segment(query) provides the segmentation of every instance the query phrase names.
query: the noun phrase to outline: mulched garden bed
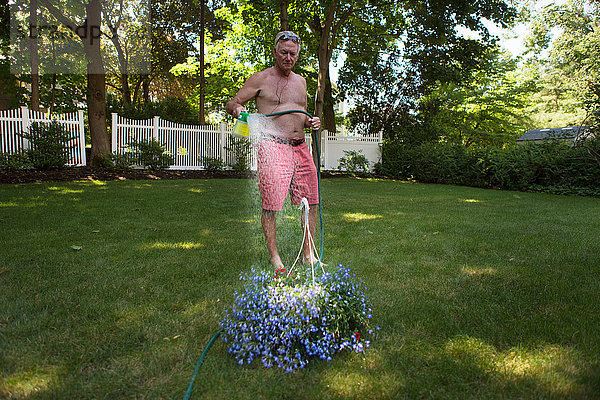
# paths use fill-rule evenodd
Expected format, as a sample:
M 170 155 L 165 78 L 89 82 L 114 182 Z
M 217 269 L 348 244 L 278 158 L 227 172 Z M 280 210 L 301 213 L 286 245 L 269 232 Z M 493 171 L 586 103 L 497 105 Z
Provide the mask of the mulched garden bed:
M 202 170 L 170 170 L 160 171 L 138 170 L 134 169 L 128 170 L 112 170 L 90 167 L 75 167 L 55 170 L 24 170 L 0 171 L 0 184 L 34 183 L 39 182 L 68 181 L 94 180 L 103 181 L 128 180 L 157 180 L 190 179 L 229 178 L 248 178 L 253 175 L 250 173 L 239 173 L 232 171 L 209 172 Z M 322 178 L 339 177 L 349 176 L 348 174 L 325 171 L 321 173 Z

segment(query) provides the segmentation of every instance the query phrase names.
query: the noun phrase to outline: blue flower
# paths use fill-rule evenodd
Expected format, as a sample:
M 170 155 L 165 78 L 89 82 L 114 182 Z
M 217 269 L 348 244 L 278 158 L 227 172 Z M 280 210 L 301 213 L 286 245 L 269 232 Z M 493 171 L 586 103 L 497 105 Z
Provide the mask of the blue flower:
M 369 321 L 372 317 L 372 310 L 366 297 L 364 288 L 349 269 L 340 264 L 337 268 L 329 268 L 325 271 L 315 271 L 315 281 L 311 269 L 300 270 L 295 279 L 287 279 L 283 276 L 274 281 L 272 272 L 253 268 L 249 273 L 240 275 L 240 281 L 244 282 L 243 290 L 234 292 L 234 303 L 229 310 L 225 310 L 221 324 L 224 328 L 223 339 L 229 346 L 227 351 L 235 357 L 240 365 L 251 363 L 255 358 L 259 358 L 265 367 L 277 366 L 289 373 L 305 367 L 313 357 L 329 361 L 338 352 L 348 348 L 361 353 L 371 344 L 365 337 L 375 337 Z

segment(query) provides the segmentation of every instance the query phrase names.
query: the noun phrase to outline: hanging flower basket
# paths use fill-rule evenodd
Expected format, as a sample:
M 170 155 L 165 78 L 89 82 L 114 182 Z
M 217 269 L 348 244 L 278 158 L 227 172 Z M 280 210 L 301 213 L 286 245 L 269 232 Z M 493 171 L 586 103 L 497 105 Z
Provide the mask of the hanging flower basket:
M 223 329 L 222 339 L 228 343 L 228 350 L 237 360 L 239 364 L 249 364 L 255 359 L 259 359 L 265 367 L 277 366 L 290 373 L 307 365 L 311 359 L 331 360 L 335 353 L 347 349 L 360 353 L 370 346 L 370 340 L 375 336 L 370 324 L 372 310 L 361 284 L 348 268 L 340 265 L 336 267 L 303 267 L 292 274 L 284 269 L 274 271 L 253 269 L 248 273 L 241 273 L 240 278 L 244 283 L 244 289 L 236 292 L 233 306 L 225 311 L 225 316 L 221 322 Z

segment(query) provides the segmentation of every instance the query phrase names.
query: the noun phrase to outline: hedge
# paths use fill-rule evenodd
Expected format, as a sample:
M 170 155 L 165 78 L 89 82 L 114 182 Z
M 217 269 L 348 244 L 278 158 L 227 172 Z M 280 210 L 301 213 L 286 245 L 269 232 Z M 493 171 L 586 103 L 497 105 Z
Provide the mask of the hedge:
M 409 147 L 397 142 L 384 143 L 382 147 L 382 161 L 375 166 L 377 173 L 397 178 L 425 182 L 525 191 L 540 191 L 556 193 L 600 196 L 600 158 L 592 156 L 593 151 L 600 155 L 600 139 L 587 139 L 586 144 L 587 148 L 580 146 L 574 147 L 563 141 L 554 140 L 536 144 L 530 143 L 502 149 L 490 147 L 484 148 L 472 148 L 446 143 L 429 143 L 414 147 Z

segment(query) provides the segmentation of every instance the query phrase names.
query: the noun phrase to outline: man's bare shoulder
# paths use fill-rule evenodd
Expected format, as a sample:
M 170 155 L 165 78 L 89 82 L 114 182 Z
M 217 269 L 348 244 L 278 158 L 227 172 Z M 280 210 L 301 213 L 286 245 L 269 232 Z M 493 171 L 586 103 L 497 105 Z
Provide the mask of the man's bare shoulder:
M 303 76 L 296 74 L 294 75 L 296 75 L 298 80 L 301 81 L 304 86 L 306 86 L 306 80 Z
M 260 71 L 256 72 L 249 77 L 246 82 L 248 84 L 254 84 L 259 83 L 267 78 L 269 73 L 268 74 L 268 69 L 267 69 Z

